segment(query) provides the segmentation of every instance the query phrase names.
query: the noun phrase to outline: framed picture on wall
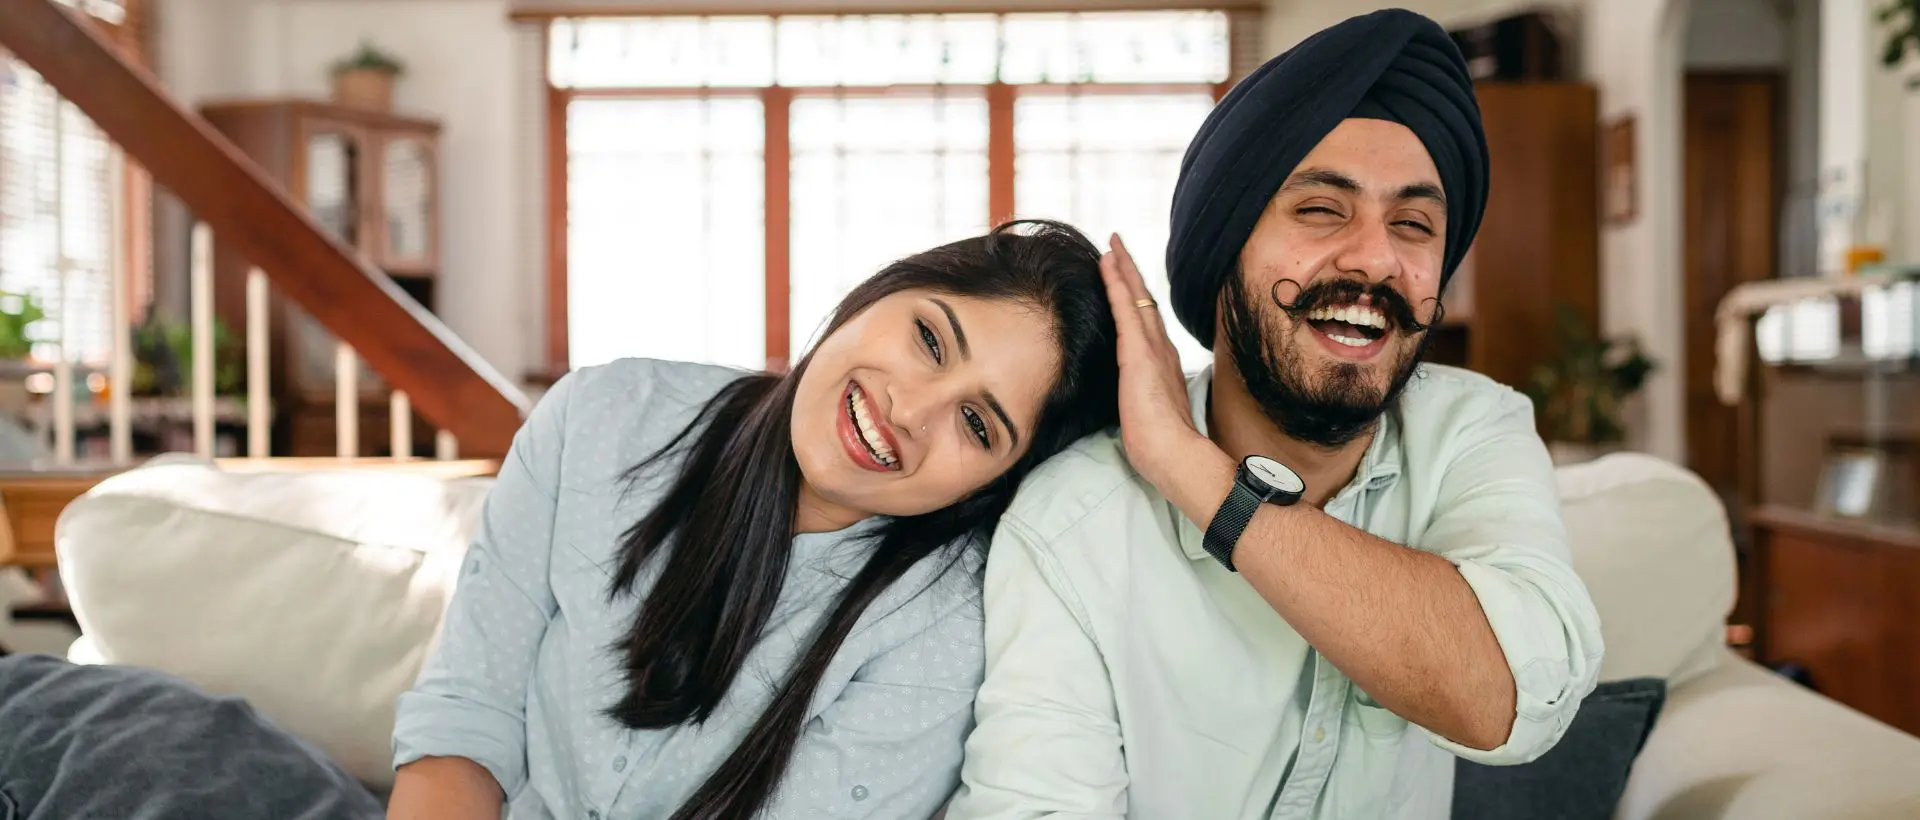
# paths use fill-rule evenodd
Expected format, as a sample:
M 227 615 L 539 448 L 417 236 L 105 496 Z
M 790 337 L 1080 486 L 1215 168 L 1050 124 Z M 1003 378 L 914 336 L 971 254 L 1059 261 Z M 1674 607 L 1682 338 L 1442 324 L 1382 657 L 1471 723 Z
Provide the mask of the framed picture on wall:
M 1605 220 L 1614 225 L 1633 221 L 1637 215 L 1637 166 L 1635 144 L 1636 117 L 1630 113 L 1613 120 L 1605 125 L 1602 135 L 1602 207 Z

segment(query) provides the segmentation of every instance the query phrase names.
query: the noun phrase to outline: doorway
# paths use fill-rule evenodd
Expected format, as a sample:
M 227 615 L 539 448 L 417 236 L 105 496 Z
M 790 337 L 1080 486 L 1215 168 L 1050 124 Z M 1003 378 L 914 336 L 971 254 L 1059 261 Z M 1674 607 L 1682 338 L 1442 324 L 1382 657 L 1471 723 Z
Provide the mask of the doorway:
M 1712 486 L 1736 517 L 1757 497 L 1757 459 L 1751 405 L 1728 407 L 1721 404 L 1714 391 L 1715 341 L 1714 310 L 1735 285 L 1776 276 L 1778 215 L 1781 205 L 1779 115 L 1781 76 L 1776 73 L 1688 73 L 1684 83 L 1684 184 L 1686 436 L 1688 466 Z

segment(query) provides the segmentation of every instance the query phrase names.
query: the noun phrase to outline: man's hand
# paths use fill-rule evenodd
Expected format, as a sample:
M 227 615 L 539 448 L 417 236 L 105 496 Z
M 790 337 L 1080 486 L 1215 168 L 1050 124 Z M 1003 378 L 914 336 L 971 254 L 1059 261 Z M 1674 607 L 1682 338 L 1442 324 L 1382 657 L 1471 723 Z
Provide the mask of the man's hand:
M 1193 424 L 1185 379 L 1177 353 L 1143 279 L 1117 233 L 1111 237 L 1111 250 L 1101 258 L 1101 269 L 1118 332 L 1119 400 L 1122 439 L 1129 463 L 1163 494 L 1171 497 L 1183 459 L 1192 459 L 1197 448 L 1219 451 Z

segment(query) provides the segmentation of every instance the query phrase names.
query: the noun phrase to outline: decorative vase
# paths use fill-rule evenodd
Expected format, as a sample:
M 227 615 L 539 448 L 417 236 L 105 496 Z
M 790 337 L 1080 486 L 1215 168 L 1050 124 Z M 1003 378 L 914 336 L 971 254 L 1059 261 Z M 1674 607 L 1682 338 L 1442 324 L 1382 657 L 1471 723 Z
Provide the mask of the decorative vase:
M 347 69 L 333 74 L 333 96 L 335 101 L 343 105 L 381 111 L 391 111 L 395 78 L 393 74 L 385 71 L 370 69 Z

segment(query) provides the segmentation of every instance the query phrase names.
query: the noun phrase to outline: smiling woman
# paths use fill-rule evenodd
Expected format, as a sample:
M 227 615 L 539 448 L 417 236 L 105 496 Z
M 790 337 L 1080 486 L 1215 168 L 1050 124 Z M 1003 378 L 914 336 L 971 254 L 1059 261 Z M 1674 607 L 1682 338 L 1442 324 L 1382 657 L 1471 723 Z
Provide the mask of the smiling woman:
M 909 256 L 856 285 L 831 314 L 822 341 L 786 373 L 748 373 L 712 366 L 626 359 L 569 374 L 543 399 L 506 462 L 436 652 L 398 709 L 393 817 L 433 817 L 435 806 L 494 806 L 510 795 L 514 814 L 602 817 L 931 816 L 954 789 L 984 655 L 976 572 L 982 550 L 1023 476 L 1075 440 L 1117 422 L 1115 334 L 1094 246 L 1070 226 L 1025 221 Z

